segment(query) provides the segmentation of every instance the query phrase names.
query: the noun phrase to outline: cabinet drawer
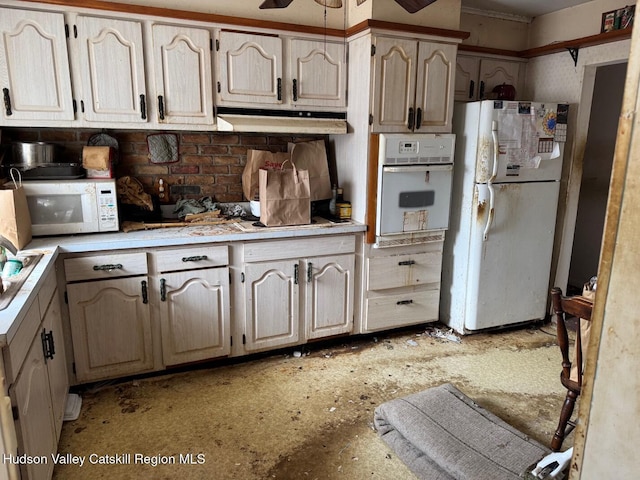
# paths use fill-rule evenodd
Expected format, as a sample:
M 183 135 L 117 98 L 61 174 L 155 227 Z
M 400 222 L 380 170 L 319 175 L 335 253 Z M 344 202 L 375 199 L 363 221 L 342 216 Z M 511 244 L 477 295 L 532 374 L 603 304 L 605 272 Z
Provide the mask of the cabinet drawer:
M 439 298 L 440 294 L 439 290 L 424 290 L 388 295 L 371 296 L 366 301 L 366 310 L 365 331 L 373 331 L 393 328 L 415 324 L 437 321 L 439 313 Z
M 118 254 L 104 255 L 66 259 L 64 261 L 65 274 L 67 282 L 71 282 L 81 280 L 96 280 L 146 274 L 148 270 L 146 253 L 140 252 L 141 253 Z
M 215 246 L 202 248 L 176 249 L 157 251 L 153 253 L 157 271 L 162 272 L 178 271 L 196 269 L 225 266 L 229 264 L 228 245 Z
M 244 262 L 252 262 L 276 260 L 306 257 L 330 255 L 346 254 L 355 252 L 355 236 L 351 235 L 343 235 L 341 236 L 322 236 L 306 239 L 299 239 L 272 241 L 246 242 L 244 246 Z
M 396 255 L 384 257 L 369 258 L 368 279 L 368 290 L 378 290 L 411 286 L 440 282 L 441 276 L 442 252 L 427 252 L 423 253 Z

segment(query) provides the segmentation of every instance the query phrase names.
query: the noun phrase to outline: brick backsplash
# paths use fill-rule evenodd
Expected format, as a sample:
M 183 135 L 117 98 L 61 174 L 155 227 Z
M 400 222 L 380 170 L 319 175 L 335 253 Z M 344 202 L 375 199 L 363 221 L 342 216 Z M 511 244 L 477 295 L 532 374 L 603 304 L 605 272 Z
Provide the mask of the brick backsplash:
M 118 162 L 115 168 L 116 177 L 131 176 L 139 180 L 148 193 L 157 194 L 158 182 L 162 178 L 169 188 L 170 201 L 174 202 L 181 198 L 211 197 L 220 202 L 243 201 L 241 178 L 249 149 L 269 150 L 273 152 L 287 151 L 287 143 L 326 138 L 321 135 L 279 135 L 176 131 L 89 130 L 23 128 L 2 128 L 2 146 L 9 156 L 10 143 L 16 141 L 43 141 L 61 145 L 61 160 L 68 163 L 81 162 L 82 148 L 93 134 L 104 132 L 118 140 Z M 179 157 L 177 162 L 168 164 L 152 163 L 147 143 L 147 135 L 161 133 L 170 133 L 178 136 Z

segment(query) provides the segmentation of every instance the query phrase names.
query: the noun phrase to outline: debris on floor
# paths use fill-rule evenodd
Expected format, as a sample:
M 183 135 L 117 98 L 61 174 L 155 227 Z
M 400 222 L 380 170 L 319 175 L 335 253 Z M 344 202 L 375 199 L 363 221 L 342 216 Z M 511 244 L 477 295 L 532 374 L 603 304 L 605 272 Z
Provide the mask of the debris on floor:
M 447 340 L 458 343 L 462 342 L 460 338 L 457 334 L 453 333 L 453 329 L 448 329 L 450 330 L 445 331 L 439 328 L 427 328 L 425 332 L 426 335 L 436 338 L 439 338 Z

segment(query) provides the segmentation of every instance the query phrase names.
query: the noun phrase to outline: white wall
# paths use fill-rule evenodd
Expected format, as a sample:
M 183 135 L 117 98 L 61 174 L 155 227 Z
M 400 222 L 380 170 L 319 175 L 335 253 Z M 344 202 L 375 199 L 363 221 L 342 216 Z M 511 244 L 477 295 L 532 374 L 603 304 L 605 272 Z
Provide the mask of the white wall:
M 547 45 L 555 41 L 565 41 L 599 34 L 601 30 L 602 13 L 621 8 L 627 5 L 636 5 L 636 0 L 594 0 L 587 3 L 535 18 L 530 25 L 529 32 L 529 48 Z
M 528 34 L 529 24 L 512 20 L 507 20 L 481 15 L 462 13 L 460 19 L 460 30 L 470 32 L 470 36 L 462 42 L 463 44 L 515 51 L 520 51 L 528 48 Z

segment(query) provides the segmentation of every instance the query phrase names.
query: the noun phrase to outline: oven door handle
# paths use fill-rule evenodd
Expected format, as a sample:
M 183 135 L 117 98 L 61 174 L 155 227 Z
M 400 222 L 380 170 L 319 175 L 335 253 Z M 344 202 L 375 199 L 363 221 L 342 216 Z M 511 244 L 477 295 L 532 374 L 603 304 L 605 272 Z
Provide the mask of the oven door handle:
M 452 164 L 448 164 L 444 165 L 418 165 L 396 166 L 383 166 L 383 172 L 396 173 L 411 172 L 450 171 L 454 168 Z

